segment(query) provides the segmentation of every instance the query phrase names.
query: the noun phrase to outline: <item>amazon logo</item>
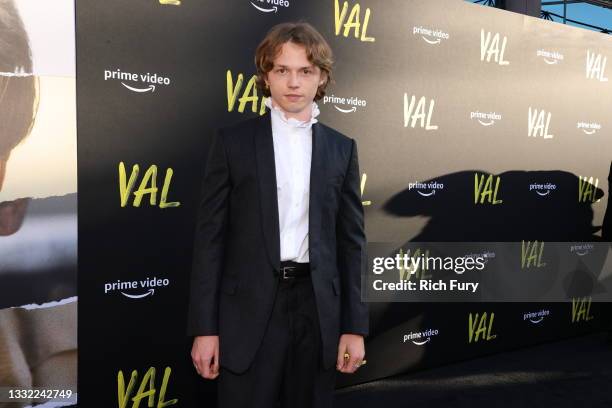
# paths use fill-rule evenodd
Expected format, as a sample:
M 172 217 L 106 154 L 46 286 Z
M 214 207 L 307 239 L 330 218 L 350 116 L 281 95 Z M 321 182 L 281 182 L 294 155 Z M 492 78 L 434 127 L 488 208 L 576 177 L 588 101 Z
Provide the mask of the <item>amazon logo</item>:
M 171 84 L 170 78 L 154 73 L 152 74 L 148 72 L 144 74 L 134 73 L 123 71 L 119 69 L 113 70 L 104 70 L 104 81 L 118 81 L 126 89 L 137 94 L 150 93 L 154 93 L 159 86 L 167 86 Z
M 593 122 L 588 123 L 586 122 L 577 122 L 577 129 L 578 129 L 582 130 L 585 134 L 590 135 L 592 135 L 598 132 L 602 128 L 601 124 Z
M 494 112 L 486 112 L 474 111 L 470 113 L 470 120 L 476 120 L 481 126 L 486 127 L 492 126 L 502 119 L 502 115 L 498 113 Z
M 476 261 L 479 257 L 482 261 L 482 263 L 486 265 L 488 262 L 496 257 L 496 253 L 495 252 L 487 251 L 483 251 L 485 252 L 467 254 L 463 257 L 466 258 L 470 258 Z
M 542 49 L 536 50 L 536 56 L 542 60 L 545 64 L 550 65 L 556 65 L 564 60 L 564 55 L 556 51 L 550 51 Z
M 584 244 L 572 245 L 570 247 L 570 252 L 582 257 L 583 256 L 587 255 L 589 253 L 594 249 L 594 244 L 585 243 Z
M 351 97 L 349 98 L 336 96 L 332 94 L 333 95 L 327 95 L 323 97 L 323 104 L 331 104 L 338 111 L 342 113 L 351 113 L 356 112 L 358 108 L 366 107 L 368 101 L 358 98 L 360 97 Z
M 413 182 L 409 183 L 408 188 L 409 191 L 414 189 L 420 196 L 425 197 L 430 197 L 435 195 L 437 191 L 440 191 L 444 189 L 444 184 L 435 181 L 431 181 L 426 183 L 419 182 Z
M 528 321 L 533 324 L 540 324 L 549 314 L 550 316 L 550 310 L 544 309 L 541 310 L 536 312 L 528 312 L 523 314 L 523 321 Z
M 127 281 L 117 280 L 113 282 L 108 282 L 104 284 L 104 294 L 117 293 L 129 299 L 141 299 L 154 296 L 157 290 L 161 288 L 168 287 L 170 284 L 170 280 L 166 278 L 148 277 L 145 280 L 139 280 Z
M 438 335 L 439 331 L 435 329 L 428 329 L 421 332 L 411 332 L 403 335 L 403 343 L 411 342 L 413 344 L 418 346 L 422 346 L 430 342 L 434 336 Z
M 418 36 L 426 43 L 430 45 L 436 45 L 441 44 L 441 42 L 449 39 L 450 37 L 449 33 L 443 31 L 438 29 L 433 29 L 425 27 L 419 26 L 413 26 L 413 35 Z
M 557 188 L 556 184 L 550 183 L 541 184 L 539 183 L 533 183 L 529 185 L 529 191 L 531 191 L 535 192 L 538 196 L 542 197 L 547 196 L 553 191 Z
M 279 7 L 283 7 L 288 8 L 290 4 L 288 0 L 253 0 L 249 2 L 254 8 L 263 13 L 277 13 L 279 8 Z

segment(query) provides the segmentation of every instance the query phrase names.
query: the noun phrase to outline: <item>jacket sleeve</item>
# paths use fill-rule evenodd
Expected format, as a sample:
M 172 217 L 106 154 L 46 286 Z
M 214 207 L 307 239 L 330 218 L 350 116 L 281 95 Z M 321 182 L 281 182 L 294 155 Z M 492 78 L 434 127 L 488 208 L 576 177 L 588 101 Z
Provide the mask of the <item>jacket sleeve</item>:
M 337 236 L 337 250 L 338 268 L 341 280 L 341 333 L 359 334 L 365 337 L 369 331 L 369 316 L 368 305 L 361 301 L 361 282 L 362 272 L 366 265 L 366 241 L 364 229 L 364 215 L 360 187 L 360 178 L 357 147 L 355 141 L 351 140 L 351 151 L 348 166 L 342 187 L 336 228 Z
M 228 217 L 229 196 L 231 189 L 231 181 L 226 150 L 222 130 L 217 130 L 214 134 L 204 174 L 196 224 L 194 244 L 194 251 L 191 277 L 188 319 L 188 335 L 196 336 L 203 335 L 218 335 L 218 312 L 219 286 L 224 266 L 224 258 Z

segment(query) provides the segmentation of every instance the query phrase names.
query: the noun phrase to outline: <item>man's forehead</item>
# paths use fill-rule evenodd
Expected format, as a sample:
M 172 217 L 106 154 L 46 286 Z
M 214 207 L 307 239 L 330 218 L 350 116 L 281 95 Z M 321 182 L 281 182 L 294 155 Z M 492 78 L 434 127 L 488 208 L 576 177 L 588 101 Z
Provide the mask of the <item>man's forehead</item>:
M 274 63 L 274 67 L 291 68 L 314 68 L 315 66 L 311 63 L 307 61 L 303 63 L 294 63 L 283 61 L 275 60 Z
M 273 61 L 274 65 L 282 65 L 287 67 L 294 66 L 312 66 L 313 64 L 309 61 L 307 56 L 306 49 L 303 45 L 289 42 L 283 44 L 279 47 L 276 55 Z

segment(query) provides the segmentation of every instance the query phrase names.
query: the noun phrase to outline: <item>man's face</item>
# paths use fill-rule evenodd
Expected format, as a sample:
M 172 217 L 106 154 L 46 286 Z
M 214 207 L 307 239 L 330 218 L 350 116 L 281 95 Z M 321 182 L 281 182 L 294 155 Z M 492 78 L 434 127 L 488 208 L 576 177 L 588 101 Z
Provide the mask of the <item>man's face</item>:
M 273 68 L 266 76 L 266 82 L 269 86 L 270 92 L 275 103 L 285 112 L 287 117 L 292 117 L 304 121 L 310 119 L 312 103 L 317 92 L 318 87 L 325 82 L 325 73 L 321 72 L 320 68 L 314 65 L 308 60 L 305 47 L 291 42 L 283 43 L 281 50 L 274 60 Z
M 29 200 L 29 198 L 16 199 L 18 200 L 0 202 L 0 237 L 14 234 L 19 230 L 25 217 L 26 212 Z M 1 192 L 4 181 L 8 157 L 4 158 L 0 155 L 0 194 Z

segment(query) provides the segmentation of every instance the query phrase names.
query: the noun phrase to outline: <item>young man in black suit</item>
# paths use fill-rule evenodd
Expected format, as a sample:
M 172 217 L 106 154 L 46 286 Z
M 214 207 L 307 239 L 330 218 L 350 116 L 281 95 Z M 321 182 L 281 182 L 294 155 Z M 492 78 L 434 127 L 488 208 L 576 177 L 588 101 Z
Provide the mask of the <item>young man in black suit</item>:
M 188 331 L 194 338 L 191 356 L 195 367 L 202 378 L 213 379 L 219 376 L 218 391 L 219 407 L 251 407 L 273 408 L 279 403 L 285 408 L 332 407 L 336 371 L 352 373 L 365 363 L 364 339 L 369 329 L 367 304 L 361 302 L 361 273 L 366 261 L 364 225 L 356 141 L 316 121 L 319 110 L 315 101 L 322 98 L 331 79 L 332 52 L 324 38 L 308 23 L 284 23 L 273 27 L 257 48 L 255 59 L 259 87 L 267 98 L 267 114 L 218 130 L 215 135 L 206 168 L 197 224 Z
M 608 178 L 608 197 L 607 208 L 604 217 L 602 228 L 602 240 L 610 242 L 612 247 L 612 201 L 610 197 L 612 192 L 612 161 L 610 167 Z M 608 333 L 607 341 L 612 345 L 612 322 L 610 322 Z

